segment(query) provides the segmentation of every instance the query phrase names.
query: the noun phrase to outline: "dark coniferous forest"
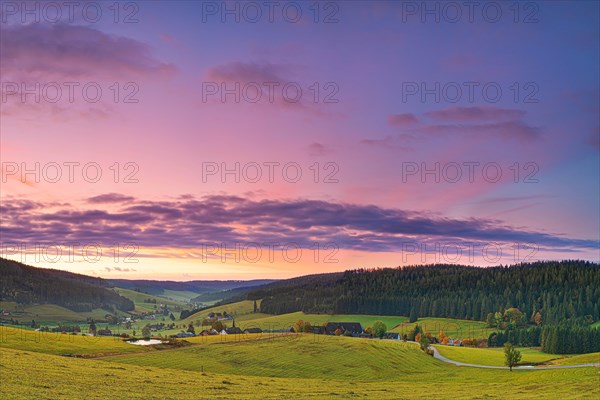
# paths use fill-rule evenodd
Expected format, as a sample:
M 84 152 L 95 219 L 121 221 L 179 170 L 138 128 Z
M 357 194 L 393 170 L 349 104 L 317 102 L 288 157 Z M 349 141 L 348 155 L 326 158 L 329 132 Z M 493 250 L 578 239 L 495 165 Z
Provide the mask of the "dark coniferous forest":
M 103 308 L 107 310 L 117 309 L 124 311 L 134 310 L 134 301 L 118 295 L 115 291 L 108 289 L 108 283 L 102 279 L 58 270 L 36 268 L 10 260 L 0 258 L 0 300 L 13 301 L 22 304 L 56 304 L 70 309 L 74 311 L 90 311 L 96 308 Z
M 525 263 L 513 266 L 504 266 L 484 268 L 450 265 L 434 265 L 367 270 L 361 269 L 323 275 L 278 282 L 249 293 L 248 298 L 255 299 L 262 298 L 261 312 L 279 314 L 292 312 L 394 315 L 426 317 L 444 317 L 485 321 L 488 314 L 515 307 L 522 311 L 528 320 L 539 311 L 545 324 L 555 324 L 566 320 L 583 319 L 600 320 L 600 264 L 583 261 Z

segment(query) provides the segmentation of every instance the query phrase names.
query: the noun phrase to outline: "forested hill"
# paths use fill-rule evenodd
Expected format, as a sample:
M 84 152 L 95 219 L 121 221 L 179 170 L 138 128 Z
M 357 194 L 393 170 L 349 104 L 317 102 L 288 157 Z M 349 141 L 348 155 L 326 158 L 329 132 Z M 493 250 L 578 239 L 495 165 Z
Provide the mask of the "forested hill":
M 0 258 L 0 300 L 15 301 L 22 304 L 56 304 L 77 311 L 89 311 L 96 308 L 115 309 L 126 311 L 134 309 L 134 303 L 128 299 L 107 288 L 108 283 L 102 279 L 58 270 L 37 268 L 10 260 Z
M 495 267 L 485 268 L 450 265 L 435 265 L 367 270 L 362 269 L 346 271 L 342 274 L 326 274 L 308 279 L 297 278 L 269 285 L 249 293 L 247 298 L 254 299 L 262 298 L 261 312 L 279 314 L 300 311 L 315 313 L 398 315 L 410 315 L 485 320 L 488 313 L 492 313 L 513 307 L 519 308 L 528 318 L 536 312 L 540 312 L 545 322 L 554 323 L 569 318 L 591 316 L 595 322 L 600 319 L 600 264 L 582 261 L 528 263 L 507 267 Z
M 183 291 L 187 291 L 199 293 L 211 293 L 235 289 L 245 287 L 250 287 L 259 286 L 274 282 L 275 280 L 266 279 L 252 280 L 247 281 L 239 280 L 204 280 L 186 281 L 182 282 L 178 281 L 135 280 L 117 279 L 112 279 L 107 281 L 109 284 L 123 288 L 140 291 L 146 293 L 154 295 L 163 295 L 165 290 Z

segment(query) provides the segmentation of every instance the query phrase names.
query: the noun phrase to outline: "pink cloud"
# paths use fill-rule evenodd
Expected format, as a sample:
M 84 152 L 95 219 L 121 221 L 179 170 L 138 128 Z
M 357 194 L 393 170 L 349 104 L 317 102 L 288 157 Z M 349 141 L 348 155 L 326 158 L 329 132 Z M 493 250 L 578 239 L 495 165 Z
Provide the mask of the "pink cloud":
M 461 122 L 492 121 L 521 119 L 525 115 L 525 111 L 521 110 L 492 107 L 481 107 L 476 106 L 472 107 L 452 107 L 441 110 L 433 111 L 425 113 L 426 116 L 434 120 L 442 121 Z
M 238 90 L 239 96 L 248 96 L 253 99 L 252 103 L 260 103 L 295 111 L 301 111 L 321 116 L 326 114 L 327 102 L 323 101 L 315 102 L 313 90 L 309 87 L 314 83 L 300 79 L 298 72 L 301 68 L 300 66 L 287 64 L 231 62 L 226 64 L 215 66 L 207 70 L 203 84 L 210 83 L 221 85 L 226 82 L 228 90 Z M 210 98 L 214 101 L 222 100 L 221 94 Z M 331 92 L 330 88 L 323 87 L 323 91 Z M 335 100 L 330 103 L 335 104 Z
M 408 113 L 404 113 L 402 114 L 398 114 L 388 115 L 387 119 L 390 126 L 394 126 L 398 127 L 408 125 L 413 125 L 419 122 L 418 118 L 414 114 Z
M 442 135 L 455 135 L 475 137 L 496 138 L 503 138 L 521 141 L 532 141 L 538 139 L 540 134 L 540 129 L 535 127 L 530 126 L 521 121 L 509 121 L 507 122 L 501 122 L 482 124 L 456 125 L 425 125 L 418 129 L 423 134 L 439 136 Z
M 313 143 L 312 143 L 308 146 L 309 154 L 313 156 L 321 156 L 326 155 L 331 153 L 332 151 L 329 147 L 321 143 L 315 142 Z
M 266 63 L 264 64 L 254 63 L 232 62 L 232 63 L 216 66 L 209 69 L 207 75 L 209 79 L 230 82 L 239 82 L 244 83 L 255 82 L 260 84 L 264 82 L 274 82 L 282 84 L 294 80 L 283 77 L 290 72 L 290 67 L 281 65 Z
M 5 80 L 14 78 L 25 81 L 40 80 L 91 78 L 101 79 L 106 78 L 118 78 L 171 73 L 175 69 L 173 65 L 159 61 L 152 56 L 150 49 L 146 44 L 130 38 L 108 34 L 90 27 L 71 25 L 53 25 L 32 24 L 1 28 L 0 47 L 2 54 L 0 65 Z

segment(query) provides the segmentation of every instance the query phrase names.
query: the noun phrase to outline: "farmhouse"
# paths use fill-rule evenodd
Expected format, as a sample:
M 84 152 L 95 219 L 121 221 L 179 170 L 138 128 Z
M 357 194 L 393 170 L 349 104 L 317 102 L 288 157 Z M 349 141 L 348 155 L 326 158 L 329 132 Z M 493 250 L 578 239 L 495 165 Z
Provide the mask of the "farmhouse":
M 184 338 L 191 337 L 195 336 L 194 333 L 190 332 L 181 332 L 175 335 L 178 338 Z
M 340 330 L 342 334 L 349 331 L 353 335 L 359 335 L 364 332 L 361 324 L 356 322 L 328 322 L 325 326 L 326 333 L 330 335 L 335 335 L 336 330 Z
M 100 336 L 112 336 L 112 331 L 108 329 L 101 329 L 97 331 L 97 335 Z
M 263 329 L 258 328 L 248 328 L 244 330 L 243 333 L 248 334 L 255 334 L 264 332 L 261 330 Z
M 165 328 L 165 324 L 163 323 L 159 323 L 155 324 L 149 324 L 148 327 L 149 327 L 151 331 L 156 331 L 161 330 Z
M 211 312 L 207 315 L 207 319 L 211 320 L 212 321 L 216 321 L 231 320 L 234 318 L 226 312 L 220 313 Z
M 400 334 L 398 333 L 390 332 L 386 332 L 383 337 L 383 339 L 400 340 Z
M 238 327 L 228 327 L 230 328 L 226 328 L 221 331 L 221 334 L 241 334 L 243 333 L 241 329 Z

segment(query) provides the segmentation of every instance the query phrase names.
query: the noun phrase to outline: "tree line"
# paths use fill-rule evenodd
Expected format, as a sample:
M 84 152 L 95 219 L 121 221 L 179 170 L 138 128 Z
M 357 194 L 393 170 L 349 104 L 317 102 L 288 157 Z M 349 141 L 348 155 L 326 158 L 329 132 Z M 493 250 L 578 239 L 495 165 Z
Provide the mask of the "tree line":
M 570 260 L 558 262 L 540 262 L 484 268 L 452 265 L 430 265 L 368 270 L 364 269 L 350 270 L 340 274 L 328 274 L 293 279 L 262 287 L 248 293 L 247 299 L 262 299 L 261 312 L 273 314 L 282 314 L 291 312 L 390 315 L 410 316 L 412 321 L 422 317 L 440 317 L 486 321 L 489 315 L 505 309 L 518 308 L 529 322 L 542 317 L 545 325 L 556 324 L 562 321 L 580 318 L 596 321 L 600 320 L 600 264 L 585 261 Z

